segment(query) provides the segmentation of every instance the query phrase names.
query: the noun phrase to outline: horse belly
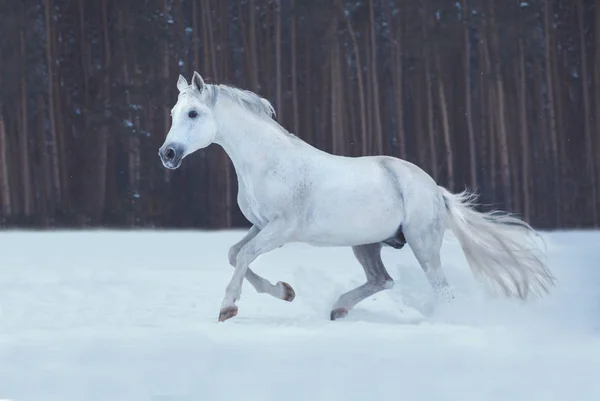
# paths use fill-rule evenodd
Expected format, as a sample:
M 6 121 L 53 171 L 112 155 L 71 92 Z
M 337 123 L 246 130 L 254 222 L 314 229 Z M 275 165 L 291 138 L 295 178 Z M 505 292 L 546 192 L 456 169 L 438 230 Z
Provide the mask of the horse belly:
M 309 215 L 310 224 L 306 231 L 307 241 L 313 245 L 334 246 L 350 246 L 368 243 L 382 242 L 395 235 L 403 220 L 401 200 L 398 194 L 384 191 L 373 187 L 371 191 L 342 191 L 323 197 L 323 201 L 314 204 Z

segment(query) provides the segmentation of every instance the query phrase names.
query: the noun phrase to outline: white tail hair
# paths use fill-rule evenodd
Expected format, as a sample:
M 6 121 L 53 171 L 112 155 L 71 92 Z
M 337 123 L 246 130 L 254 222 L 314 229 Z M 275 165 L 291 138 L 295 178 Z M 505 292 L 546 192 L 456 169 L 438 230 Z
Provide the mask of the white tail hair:
M 449 225 L 453 233 L 457 238 L 474 275 L 488 285 L 498 288 L 508 297 L 517 297 L 524 300 L 531 294 L 539 296 L 546 294 L 555 283 L 555 278 L 542 261 L 533 238 L 537 233 L 529 224 L 507 213 L 498 211 L 480 212 L 475 209 L 476 194 L 465 191 L 454 194 L 440 186 L 447 212 Z

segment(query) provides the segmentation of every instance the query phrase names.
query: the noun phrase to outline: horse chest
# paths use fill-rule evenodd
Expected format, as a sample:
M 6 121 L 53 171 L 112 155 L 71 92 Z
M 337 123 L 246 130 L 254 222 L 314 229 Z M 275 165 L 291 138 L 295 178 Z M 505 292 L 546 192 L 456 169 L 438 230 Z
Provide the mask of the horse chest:
M 263 227 L 269 220 L 268 215 L 264 207 L 260 208 L 261 202 L 259 193 L 257 198 L 257 189 L 252 183 L 244 180 L 238 180 L 238 205 L 243 215 L 253 224 L 259 227 Z

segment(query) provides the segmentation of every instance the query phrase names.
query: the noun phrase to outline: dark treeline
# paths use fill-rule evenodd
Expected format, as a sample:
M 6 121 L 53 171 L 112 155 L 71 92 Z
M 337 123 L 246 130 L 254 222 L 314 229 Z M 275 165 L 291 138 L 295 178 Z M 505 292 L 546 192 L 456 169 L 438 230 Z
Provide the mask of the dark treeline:
M 342 155 L 390 154 L 417 163 L 451 191 L 476 188 L 487 206 L 514 211 L 539 228 L 599 226 L 600 210 L 600 1 L 558 0 L 184 0 L 0 0 L 0 223 L 5 226 L 230 227 L 246 223 L 236 205 L 237 185 L 233 168 L 221 148 L 214 146 L 190 156 L 178 172 L 164 170 L 156 153 L 170 126 L 169 111 L 176 99 L 178 73 L 189 79 L 195 69 L 210 83 L 226 83 L 250 89 L 272 101 L 281 124 L 314 146 Z

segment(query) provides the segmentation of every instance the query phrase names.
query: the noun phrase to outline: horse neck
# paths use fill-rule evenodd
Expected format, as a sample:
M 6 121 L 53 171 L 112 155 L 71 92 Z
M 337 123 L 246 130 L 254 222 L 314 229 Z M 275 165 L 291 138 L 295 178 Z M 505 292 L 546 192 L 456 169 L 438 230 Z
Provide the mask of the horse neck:
M 276 124 L 272 124 L 267 120 L 255 115 L 239 106 L 235 105 L 215 111 L 220 122 L 218 132 L 214 142 L 223 148 L 231 160 L 238 174 L 252 170 L 257 166 L 268 162 L 270 158 L 280 155 L 282 150 L 289 147 L 289 139 L 279 132 Z

